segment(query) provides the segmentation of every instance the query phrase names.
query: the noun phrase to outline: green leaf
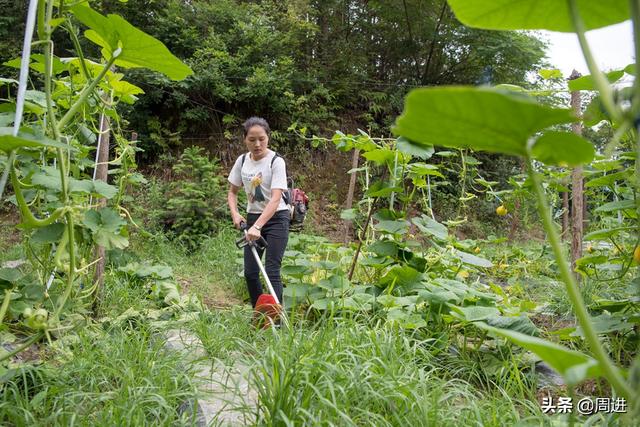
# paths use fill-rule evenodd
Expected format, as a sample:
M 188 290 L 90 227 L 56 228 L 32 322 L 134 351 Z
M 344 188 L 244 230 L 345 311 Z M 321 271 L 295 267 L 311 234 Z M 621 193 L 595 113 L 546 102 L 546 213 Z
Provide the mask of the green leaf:
M 430 158 L 434 153 L 434 147 L 431 145 L 425 145 L 416 143 L 407 139 L 408 138 L 401 137 L 396 140 L 396 146 L 399 151 L 410 156 L 418 158 L 425 160 Z
M 523 314 L 517 316 L 497 316 L 487 319 L 486 322 L 491 326 L 498 328 L 519 332 L 531 336 L 538 336 L 540 332 L 533 322 L 525 315 Z
M 447 0 L 458 19 L 467 26 L 495 30 L 508 30 L 543 29 L 562 32 L 575 32 L 567 0 L 556 0 Z M 596 1 L 590 0 L 576 0 L 578 10 L 587 30 L 599 28 L 622 22 L 630 18 L 629 2 L 625 0 Z
M 436 165 L 423 163 L 412 163 L 408 166 L 408 170 L 411 175 L 421 176 L 420 177 L 428 175 L 436 176 L 444 178 L 444 176 L 438 169 L 440 168 Z
M 542 78 L 546 80 L 555 79 L 559 79 L 563 78 L 562 72 L 558 69 L 543 69 L 538 71 L 538 73 Z
M 591 265 L 597 265 L 606 263 L 609 259 L 609 257 L 604 255 L 587 255 L 576 260 L 576 265 L 582 267 L 582 266 Z
M 627 65 L 624 69 L 624 71 L 628 74 L 635 76 L 636 74 L 636 67 L 635 63 L 634 63 Z
M 613 332 L 628 330 L 633 330 L 634 324 L 628 322 L 618 314 L 614 315 L 604 313 L 600 315 L 591 318 L 591 322 L 594 329 L 597 334 L 605 334 Z M 584 332 L 581 326 L 578 326 L 576 330 L 570 336 L 580 336 L 584 337 Z
M 569 80 L 568 85 L 570 91 L 591 90 L 596 90 L 592 75 L 586 75 L 575 79 Z M 624 70 L 615 70 L 604 74 L 608 80 L 611 84 L 617 81 L 624 75 Z
M 589 233 L 584 236 L 583 240 L 588 241 L 599 240 L 603 240 L 615 235 L 622 231 L 637 229 L 633 226 L 627 226 L 625 227 L 620 227 L 616 228 L 599 230 Z
M 635 204 L 634 200 L 627 199 L 625 200 L 615 201 L 604 204 L 595 209 L 595 212 L 610 212 L 631 209 L 635 209 Z
M 38 229 L 34 232 L 30 239 L 31 242 L 37 244 L 45 244 L 58 242 L 62 236 L 65 229 L 65 224 L 59 223 L 54 223 Z
M 423 214 L 421 217 L 414 217 L 412 220 L 413 224 L 415 224 L 421 232 L 435 237 L 441 240 L 446 240 L 448 236 L 448 231 L 446 226 Z
M 381 148 L 364 153 L 363 156 L 368 160 L 380 165 L 393 162 L 395 158 L 395 152 L 387 148 Z
M 25 275 L 17 268 L 0 268 L 0 281 L 4 281 L 14 283 L 21 279 Z
M 498 316 L 500 313 L 498 309 L 494 307 L 475 306 L 461 307 L 453 305 L 451 307 L 452 311 L 459 314 L 461 318 L 469 322 L 477 321 L 481 320 L 485 320 L 489 318 Z
M 34 148 L 49 147 L 68 148 L 68 145 L 48 138 L 43 135 L 37 135 L 24 131 L 19 131 L 17 136 L 13 136 L 13 127 L 0 127 L 0 151 L 3 151 L 7 153 L 18 148 Z
M 0 127 L 6 127 L 11 124 L 14 123 L 15 117 L 15 113 L 13 112 L 3 112 L 5 113 L 0 113 Z
M 380 221 L 374 226 L 376 230 L 386 233 L 395 234 L 406 234 L 408 230 L 409 225 L 408 221 L 404 220 L 383 220 L 385 221 Z
M 568 385 L 573 386 L 586 379 L 598 377 L 603 373 L 600 365 L 596 360 L 582 353 L 567 348 L 555 343 L 540 338 L 534 337 L 517 332 L 496 328 L 488 325 L 482 322 L 478 322 L 474 324 L 480 328 L 501 336 L 530 351 L 537 355 L 563 376 Z
M 532 148 L 532 154 L 534 158 L 548 165 L 575 166 L 592 161 L 595 155 L 595 149 L 591 143 L 574 133 L 549 131 L 536 140 Z
M 387 240 L 382 241 L 377 241 L 372 244 L 368 246 L 368 250 L 380 256 L 384 256 L 395 257 L 398 252 L 398 247 L 397 243 Z
M 527 140 L 534 134 L 552 125 L 571 122 L 577 120 L 569 109 L 556 109 L 539 104 L 532 99 L 486 88 L 451 86 L 443 87 L 424 88 L 412 90 L 406 98 L 404 112 L 397 120 L 396 125 L 393 129 L 394 134 L 406 137 L 420 143 L 459 148 L 465 148 L 525 156 Z
M 585 183 L 585 187 L 588 188 L 603 186 L 613 187 L 616 181 L 623 181 L 629 178 L 633 172 L 630 168 L 623 171 L 605 175 L 590 180 Z
M 182 80 L 193 73 L 191 69 L 172 54 L 163 43 L 135 27 L 118 15 L 110 14 L 106 17 L 93 10 L 85 5 L 78 5 L 71 8 L 71 10 L 78 20 L 91 29 L 84 33 L 88 39 L 102 47 L 102 54 L 104 58 L 109 59 L 120 49 L 115 65 L 125 68 L 146 68 L 163 73 L 173 80 Z
M 83 220 L 83 224 L 92 231 L 93 238 L 96 243 L 108 249 L 118 248 L 122 249 L 128 246 L 129 242 L 124 234 L 125 230 L 124 227 L 126 223 L 116 212 L 109 208 L 104 208 L 97 211 L 93 210 L 87 211 Z
M 493 267 L 493 263 L 490 261 L 484 258 L 454 249 L 453 250 L 453 255 L 460 259 L 463 263 L 468 264 L 479 267 L 488 268 Z

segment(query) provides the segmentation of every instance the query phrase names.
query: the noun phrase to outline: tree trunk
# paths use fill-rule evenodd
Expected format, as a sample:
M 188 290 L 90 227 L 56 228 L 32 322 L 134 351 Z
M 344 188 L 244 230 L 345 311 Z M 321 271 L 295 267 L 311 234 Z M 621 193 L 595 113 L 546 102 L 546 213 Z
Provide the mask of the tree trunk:
M 581 165 L 572 171 L 572 237 L 571 260 L 572 271 L 576 269 L 576 260 L 582 256 L 582 244 L 584 215 L 583 192 L 583 171 Z M 579 91 L 575 91 L 571 93 L 571 106 L 578 117 L 581 116 L 581 96 Z M 572 124 L 572 131 L 578 135 L 582 135 L 582 127 L 581 122 L 576 122 Z M 568 79 L 574 79 L 581 76 L 578 72 L 574 70 Z M 577 280 L 580 281 L 580 276 L 576 276 Z

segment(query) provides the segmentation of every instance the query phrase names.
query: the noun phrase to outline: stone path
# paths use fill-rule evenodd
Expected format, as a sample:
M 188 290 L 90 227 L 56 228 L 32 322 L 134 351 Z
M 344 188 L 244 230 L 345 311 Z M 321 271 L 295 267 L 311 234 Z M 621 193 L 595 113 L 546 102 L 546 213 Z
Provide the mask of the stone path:
M 175 329 L 165 332 L 165 347 L 170 350 L 182 352 L 188 362 L 195 364 L 197 369 L 196 380 L 200 393 L 197 402 L 185 402 L 181 407 L 182 411 L 189 412 L 195 416 L 197 426 L 241 426 L 255 424 L 258 397 L 256 391 L 251 384 L 251 370 L 237 358 L 232 365 L 226 365 L 218 360 L 212 360 L 207 353 L 198 337 L 188 331 Z

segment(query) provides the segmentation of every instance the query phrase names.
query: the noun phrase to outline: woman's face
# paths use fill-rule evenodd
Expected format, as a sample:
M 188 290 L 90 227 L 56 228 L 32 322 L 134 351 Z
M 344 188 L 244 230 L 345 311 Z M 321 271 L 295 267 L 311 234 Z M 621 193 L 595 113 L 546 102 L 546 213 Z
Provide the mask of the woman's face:
M 267 147 L 269 138 L 264 128 L 258 125 L 253 125 L 249 130 L 244 140 L 247 147 L 247 150 L 251 152 L 252 158 L 255 160 L 259 160 L 264 157 L 267 153 Z

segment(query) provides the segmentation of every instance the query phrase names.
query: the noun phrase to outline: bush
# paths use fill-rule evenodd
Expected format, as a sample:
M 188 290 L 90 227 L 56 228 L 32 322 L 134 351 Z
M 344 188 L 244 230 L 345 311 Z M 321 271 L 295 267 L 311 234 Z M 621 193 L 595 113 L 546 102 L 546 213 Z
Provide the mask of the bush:
M 167 181 L 153 180 L 148 189 L 150 208 L 148 215 L 152 227 L 163 230 L 171 238 L 179 241 L 190 248 L 196 248 L 203 239 L 212 235 L 217 230 L 219 221 L 226 213 L 226 192 L 223 186 L 223 176 L 220 165 L 217 159 L 211 159 L 203 153 L 203 149 L 199 147 L 187 147 L 171 169 L 172 173 Z

